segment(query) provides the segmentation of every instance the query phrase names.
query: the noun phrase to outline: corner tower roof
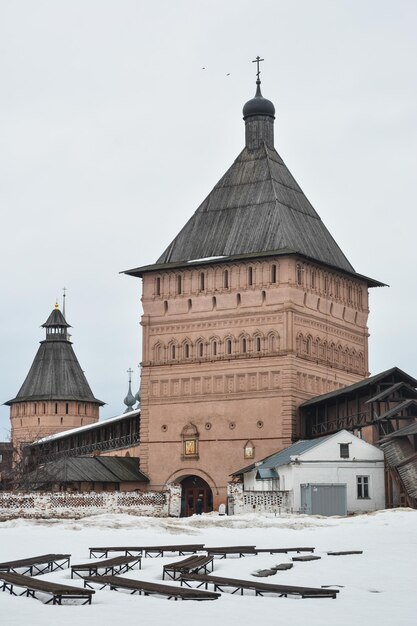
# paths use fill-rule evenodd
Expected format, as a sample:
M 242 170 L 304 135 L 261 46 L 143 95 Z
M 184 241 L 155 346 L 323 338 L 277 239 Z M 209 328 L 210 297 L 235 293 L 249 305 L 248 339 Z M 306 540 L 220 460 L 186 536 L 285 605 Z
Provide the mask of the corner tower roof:
M 355 270 L 330 233 L 275 149 L 273 131 L 275 109 L 272 103 L 261 95 L 259 77 L 255 97 L 246 103 L 243 110 L 246 132 L 246 146 L 232 165 L 159 258 L 155 264 L 126 271 L 128 275 L 139 276 L 146 272 L 182 266 L 195 260 L 202 261 L 220 257 L 224 260 L 248 257 L 296 254 L 356 276 Z M 370 286 L 379 286 L 383 284 L 363 276 Z
M 102 401 L 95 398 L 72 347 L 67 330 L 70 326 L 66 321 L 57 304 L 47 320 L 42 326 L 46 331 L 46 338 L 41 343 L 28 374 L 16 397 L 4 404 L 9 405 L 20 402 L 34 401 L 63 400 L 87 402 L 103 405 Z

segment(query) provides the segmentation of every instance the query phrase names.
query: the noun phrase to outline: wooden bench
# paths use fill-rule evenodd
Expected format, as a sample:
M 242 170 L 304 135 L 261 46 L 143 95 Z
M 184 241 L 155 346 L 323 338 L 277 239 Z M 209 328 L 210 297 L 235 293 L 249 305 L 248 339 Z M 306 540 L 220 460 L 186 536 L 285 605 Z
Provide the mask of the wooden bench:
M 10 595 L 31 597 L 35 598 L 37 593 L 44 593 L 52 596 L 45 604 L 51 603 L 61 605 L 63 599 L 74 600 L 83 600 L 82 604 L 91 604 L 92 596 L 95 591 L 91 589 L 86 589 L 47 581 L 20 574 L 2 572 L 0 575 L 0 584 L 3 591 L 9 591 Z M 15 587 L 24 588 L 21 593 L 15 592 Z
M 327 552 L 327 555 L 334 556 L 353 555 L 359 554 L 363 554 L 363 551 L 361 550 L 352 550 L 348 551 L 333 551 Z
M 163 579 L 165 579 L 165 575 L 173 580 L 179 580 L 181 573 L 187 573 L 191 572 L 208 574 L 209 570 L 213 572 L 213 556 L 202 556 L 194 555 L 180 561 L 168 564 L 163 567 Z
M 100 574 L 105 575 L 111 574 L 112 575 L 124 573 L 133 569 L 137 564 L 141 569 L 141 556 L 120 556 L 83 564 L 71 565 L 71 578 L 73 578 L 75 573 L 78 577 L 83 577 L 82 572 L 87 573 L 88 576 L 98 575 L 100 570 L 105 570 Z
M 179 587 L 171 585 L 138 580 L 129 579 L 116 576 L 98 576 L 94 577 L 84 577 L 84 586 L 95 584 L 101 585 L 100 590 L 107 586 L 113 590 L 124 589 L 129 590 L 131 594 L 148 595 L 157 595 L 166 597 L 169 599 L 180 600 L 214 600 L 220 597 L 220 593 L 205 591 L 206 590 Z
M 315 549 L 314 547 L 298 547 L 294 548 L 256 548 L 257 553 L 263 553 L 276 554 L 294 552 L 300 553 L 303 552 L 309 552 L 313 553 Z
M 221 558 L 225 558 L 229 555 L 238 555 L 239 557 L 243 557 L 247 555 L 256 555 L 257 553 L 255 546 L 225 546 L 221 547 L 208 547 L 204 548 L 208 555 L 213 556 L 218 556 Z
M 302 556 L 292 557 L 292 561 L 297 562 L 304 562 L 316 560 L 320 560 L 321 558 L 320 556 L 314 555 L 304 555 L 306 556 Z
M 60 569 L 61 571 L 69 566 L 71 554 L 47 554 L 33 557 L 0 563 L 0 572 L 19 573 L 24 575 L 27 574 L 33 576 Z M 18 572 L 18 570 L 24 569 L 24 572 Z
M 180 556 L 191 553 L 195 553 L 204 549 L 204 544 L 181 544 L 179 545 L 153 546 L 137 546 L 105 547 L 89 547 L 90 558 L 102 556 L 107 557 L 110 552 L 121 552 L 128 556 L 142 555 L 147 556 L 163 556 L 165 552 L 177 552 Z
M 188 574 L 181 575 L 181 584 L 188 584 L 190 581 L 198 583 L 198 587 L 204 586 L 207 590 L 208 585 L 213 585 L 215 591 L 222 591 L 226 587 L 234 589 L 233 594 L 239 591 L 242 596 L 245 589 L 254 591 L 256 596 L 262 596 L 267 593 L 286 597 L 289 595 L 304 598 L 335 598 L 339 590 L 328 588 L 317 588 L 272 584 L 256 581 L 227 578 L 212 575 Z

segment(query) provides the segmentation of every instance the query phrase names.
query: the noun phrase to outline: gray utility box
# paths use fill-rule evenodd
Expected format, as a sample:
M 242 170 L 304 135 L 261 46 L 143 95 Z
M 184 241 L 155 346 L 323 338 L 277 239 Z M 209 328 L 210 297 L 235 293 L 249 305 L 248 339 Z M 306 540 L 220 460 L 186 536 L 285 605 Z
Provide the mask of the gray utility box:
M 335 515 L 347 515 L 347 484 L 329 484 L 321 483 L 311 484 L 300 484 L 301 494 L 301 512 L 306 514 L 330 516 Z

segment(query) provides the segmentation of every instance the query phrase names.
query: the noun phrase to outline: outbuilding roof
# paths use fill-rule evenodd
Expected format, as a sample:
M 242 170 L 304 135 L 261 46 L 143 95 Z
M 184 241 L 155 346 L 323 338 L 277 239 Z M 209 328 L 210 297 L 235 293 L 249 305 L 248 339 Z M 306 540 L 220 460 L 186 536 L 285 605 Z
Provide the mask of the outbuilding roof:
M 300 406 L 301 408 L 313 406 L 327 401 L 331 399 L 335 399 L 339 396 L 344 396 L 350 394 L 355 394 L 356 392 L 381 382 L 385 379 L 389 382 L 405 382 L 414 388 L 417 387 L 417 380 L 397 367 L 393 367 L 378 374 L 361 380 L 354 384 L 343 387 L 331 392 L 314 397 L 304 402 Z
M 411 424 L 408 425 L 381 438 L 380 443 L 393 439 L 417 434 L 417 420 Z
M 110 457 L 103 456 L 99 457 L 71 457 L 59 459 L 41 466 L 29 475 L 28 481 L 38 485 L 50 483 L 93 482 L 115 483 L 126 482 L 149 482 L 148 477 L 139 470 L 139 459 L 132 457 Z
M 291 457 L 298 456 L 322 443 L 326 439 L 327 439 L 335 435 L 331 435 L 311 440 L 301 440 L 279 452 L 273 454 L 260 461 L 255 463 L 232 474 L 233 476 L 237 476 L 249 472 L 258 467 L 259 467 L 258 472 L 262 470 L 261 475 L 265 469 L 273 469 L 282 465 L 286 465 L 291 462 Z

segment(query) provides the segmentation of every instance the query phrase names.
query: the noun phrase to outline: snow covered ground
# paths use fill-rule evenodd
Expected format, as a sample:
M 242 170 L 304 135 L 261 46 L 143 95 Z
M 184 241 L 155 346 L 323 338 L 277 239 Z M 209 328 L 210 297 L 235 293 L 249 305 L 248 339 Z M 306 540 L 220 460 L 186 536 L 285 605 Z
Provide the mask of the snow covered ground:
M 214 624 L 316 626 L 332 625 L 343 626 L 398 626 L 415 624 L 417 612 L 417 511 L 398 509 L 347 518 L 325 518 L 306 516 L 295 516 L 278 518 L 253 515 L 222 517 L 212 514 L 183 519 L 165 519 L 145 518 L 123 515 L 103 515 L 77 520 L 15 520 L 0 522 L 0 561 L 22 558 L 51 552 L 72 554 L 71 563 L 88 562 L 90 545 L 145 545 L 175 543 L 204 543 L 208 545 L 254 545 L 264 547 L 314 546 L 321 560 L 295 564 L 291 570 L 279 572 L 263 581 L 308 586 L 341 585 L 337 599 L 302 599 L 223 594 L 219 600 L 202 602 L 176 602 L 157 597 L 145 597 L 107 590 L 97 591 L 90 606 L 71 605 L 61 606 L 46 605 L 35 599 L 11 596 L 0 592 L 0 625 L 9 626 L 79 626 L 131 624 L 137 626 L 159 625 L 210 626 Z M 239 558 L 215 559 L 215 574 L 249 579 L 255 570 L 291 560 L 291 555 L 264 555 Z M 177 556 L 159 558 L 144 558 L 142 569 L 127 573 L 127 577 L 153 581 L 161 581 L 163 564 L 178 560 Z M 81 581 L 71 581 L 69 570 L 43 575 L 44 579 L 80 585 Z M 364 550 L 363 555 L 327 556 L 326 551 Z

